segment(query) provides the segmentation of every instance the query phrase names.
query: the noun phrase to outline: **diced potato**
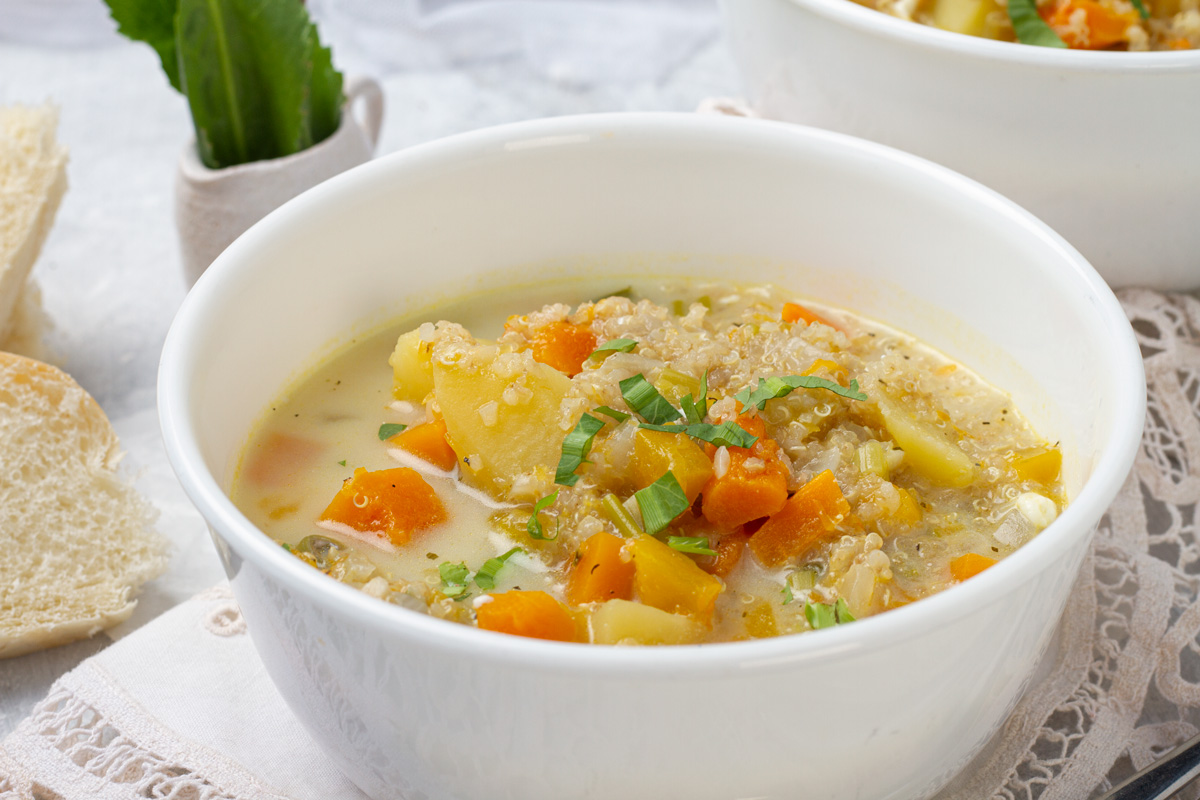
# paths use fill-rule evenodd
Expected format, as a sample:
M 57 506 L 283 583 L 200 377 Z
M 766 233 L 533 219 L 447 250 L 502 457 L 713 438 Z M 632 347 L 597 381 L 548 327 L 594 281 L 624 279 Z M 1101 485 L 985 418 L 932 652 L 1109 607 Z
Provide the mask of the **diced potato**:
M 974 480 L 975 470 L 973 462 L 959 447 L 935 427 L 916 418 L 901 406 L 888 398 L 879 395 L 878 405 L 887 430 L 904 454 L 906 463 L 923 476 L 938 484 L 955 488 L 967 487 Z
M 1000 35 L 1000 28 L 996 23 L 995 12 L 1003 13 L 1002 7 L 994 0 L 936 0 L 933 6 L 932 19 L 934 25 L 945 30 L 980 37 L 997 39 Z
M 699 445 L 686 435 L 643 429 L 638 429 L 635 435 L 633 457 L 631 466 L 639 488 L 645 488 L 660 478 L 669 470 L 674 474 L 689 502 L 694 502 L 713 473 L 712 463 Z
M 552 472 L 559 460 L 564 434 L 558 426 L 561 402 L 570 386 L 570 379 L 552 367 L 534 361 L 528 353 L 502 353 L 497 345 L 469 346 L 452 360 L 433 359 L 434 395 L 446 423 L 449 442 L 462 460 L 464 472 L 502 496 L 506 495 L 518 476 L 535 470 L 538 465 Z
M 601 644 L 633 644 L 650 645 L 691 643 L 700 640 L 704 629 L 702 625 L 688 616 L 670 613 L 638 602 L 616 599 L 599 604 L 590 615 L 589 622 L 592 643 Z
M 700 569 L 693 560 L 651 536 L 642 535 L 635 538 L 629 546 L 635 566 L 634 581 L 634 593 L 641 602 L 671 613 L 683 613 L 709 624 L 716 600 L 722 589 L 721 581 Z
M 397 399 L 421 403 L 433 389 L 433 375 L 430 354 L 430 344 L 421 342 L 419 330 L 415 329 L 400 336 L 388 361 L 393 370 L 393 394 Z

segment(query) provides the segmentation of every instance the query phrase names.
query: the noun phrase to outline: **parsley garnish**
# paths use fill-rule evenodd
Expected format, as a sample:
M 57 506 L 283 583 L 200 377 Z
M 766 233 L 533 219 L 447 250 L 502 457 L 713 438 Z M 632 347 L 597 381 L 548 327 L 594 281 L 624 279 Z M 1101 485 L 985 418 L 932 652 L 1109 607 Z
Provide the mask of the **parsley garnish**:
M 408 425 L 396 423 L 386 423 L 381 425 L 378 431 L 378 438 L 382 441 L 387 440 L 405 430 Z
M 636 340 L 622 338 L 618 338 L 606 342 L 600 345 L 589 355 L 589 359 L 599 360 L 607 354 L 615 352 L 628 353 L 632 351 L 638 343 Z
M 668 546 L 680 552 L 687 553 L 710 556 L 715 556 L 719 554 L 709 546 L 709 540 L 705 537 L 694 537 L 670 536 L 667 542 Z
M 519 552 L 523 552 L 522 547 L 514 547 L 505 553 L 499 556 L 488 559 L 475 575 L 474 581 L 479 588 L 485 591 L 489 591 L 494 588 L 496 575 L 510 557 Z
M 851 613 L 844 599 L 840 598 L 833 604 L 806 602 L 804 609 L 805 617 L 813 629 L 819 629 L 852 622 L 856 619 Z
M 684 433 L 692 437 L 719 446 L 732 446 L 746 448 L 750 447 L 759 439 L 732 421 L 726 421 L 717 425 L 706 423 L 663 425 L 639 424 L 640 428 L 670 433 Z
M 577 426 L 563 439 L 562 454 L 555 473 L 555 484 L 573 487 L 580 477 L 574 473 L 583 463 L 592 445 L 594 437 L 605 425 L 603 421 L 584 412 Z
M 1017 40 L 1024 44 L 1060 48 L 1067 48 L 1066 44 L 1053 29 L 1038 15 L 1036 0 L 1007 0 L 1007 10 Z
M 558 490 L 553 493 L 542 498 L 535 503 L 533 512 L 527 524 L 527 532 L 532 539 L 539 540 L 555 540 L 558 534 L 557 529 L 554 536 L 546 536 L 538 518 L 538 514 L 557 500 Z
M 652 484 L 637 492 L 634 496 L 641 514 L 645 531 L 651 535 L 663 529 L 680 514 L 691 505 L 674 475 L 668 470 L 665 474 Z
M 337 462 L 340 466 L 346 466 L 346 460 L 341 460 Z
M 619 386 L 623 397 L 629 406 L 651 424 L 663 424 L 675 421 L 681 417 L 680 412 L 665 399 L 658 391 L 641 373 L 620 381 Z
M 734 398 L 741 402 L 744 409 L 748 409 L 752 406 L 762 410 L 768 400 L 782 397 L 799 388 L 813 389 L 817 388 L 825 389 L 852 400 L 865 401 L 869 398 L 860 391 L 856 380 L 852 380 L 849 387 L 844 387 L 833 381 L 815 376 L 788 375 L 790 376 L 772 376 L 765 379 L 759 377 L 757 387 L 752 390 L 749 386 L 736 394 Z
M 782 605 L 786 605 L 794 601 L 794 597 L 790 582 L 785 581 L 782 591 L 783 597 Z
M 464 599 L 469 593 L 467 586 L 470 579 L 470 572 L 464 563 L 454 564 L 450 562 L 443 562 L 438 568 L 442 583 L 441 591 L 446 596 L 455 600 Z

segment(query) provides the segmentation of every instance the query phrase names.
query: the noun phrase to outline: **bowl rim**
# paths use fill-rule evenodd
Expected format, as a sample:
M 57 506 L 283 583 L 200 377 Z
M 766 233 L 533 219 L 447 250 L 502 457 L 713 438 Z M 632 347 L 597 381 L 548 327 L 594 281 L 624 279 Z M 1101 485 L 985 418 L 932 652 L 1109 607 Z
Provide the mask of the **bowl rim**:
M 929 51 L 988 61 L 1054 69 L 1058 71 L 1159 75 L 1180 72 L 1187 73 L 1200 71 L 1200 49 L 1164 51 L 1095 51 L 1043 47 L 990 39 L 952 32 L 900 18 L 868 8 L 852 0 L 780 0 L 868 35 L 890 40 Z M 743 0 L 722 0 L 727 9 L 737 7 Z
M 895 149 L 842 134 L 782 122 L 671 112 L 623 112 L 538 119 L 480 129 L 409 147 L 340 174 L 271 213 L 230 246 L 199 279 L 179 309 L 161 350 L 158 381 L 158 410 L 166 453 L 183 489 L 213 531 L 262 572 L 327 611 L 405 641 L 459 655 L 480 656 L 538 671 L 572 670 L 582 674 L 613 677 L 637 675 L 676 679 L 750 670 L 777 670 L 839 658 L 848 652 L 882 648 L 968 614 L 1040 572 L 1082 538 L 1090 538 L 1095 525 L 1126 478 L 1139 445 L 1145 410 L 1145 374 L 1136 339 L 1113 292 L 1079 253 L 1039 219 L 996 192 L 943 166 Z M 1115 406 L 1106 447 L 1078 494 L 1054 524 L 994 567 L 968 581 L 916 603 L 848 625 L 806 634 L 730 643 L 629 648 L 543 641 L 475 629 L 381 602 L 327 577 L 288 555 L 238 511 L 206 465 L 191 420 L 190 388 L 195 376 L 186 368 L 203 339 L 203 321 L 219 319 L 223 274 L 236 274 L 241 258 L 288 227 L 295 212 L 316 208 L 408 169 L 466 162 L 469 155 L 504 157 L 504 144 L 517 140 L 544 140 L 594 131 L 595 127 L 659 143 L 670 137 L 713 134 L 724 143 L 750 144 L 763 137 L 794 140 L 799 149 L 821 145 L 846 149 L 849 157 L 881 157 L 945 185 L 964 199 L 1010 219 L 1055 253 L 1102 315 L 1113 342 Z

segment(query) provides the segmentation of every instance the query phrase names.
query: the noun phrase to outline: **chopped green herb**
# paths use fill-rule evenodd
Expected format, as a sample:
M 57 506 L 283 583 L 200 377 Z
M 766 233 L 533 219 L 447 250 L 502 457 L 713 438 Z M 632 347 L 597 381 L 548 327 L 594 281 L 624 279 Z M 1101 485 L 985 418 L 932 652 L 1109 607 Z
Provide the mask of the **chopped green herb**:
M 668 546 L 680 552 L 711 556 L 719 555 L 709 545 L 709 540 L 705 537 L 694 537 L 670 536 L 667 542 Z
M 556 501 L 558 492 L 557 490 L 551 494 L 537 501 L 534 506 L 534 510 L 527 524 L 527 530 L 530 537 L 536 540 L 554 540 L 558 534 L 557 529 L 554 536 L 546 536 L 537 515 Z
M 652 535 L 663 529 L 690 505 L 678 481 L 671 472 L 667 472 L 650 486 L 636 492 L 634 496 L 641 514 L 646 532 Z
M 450 562 L 443 562 L 438 568 L 442 583 L 441 591 L 446 596 L 455 600 L 464 599 L 469 593 L 467 586 L 470 579 L 470 572 L 464 563 L 454 564 Z
M 579 476 L 574 473 L 584 462 L 593 442 L 594 436 L 606 425 L 603 421 L 584 412 L 577 426 L 563 439 L 562 454 L 556 470 L 555 483 L 566 486 L 574 486 Z
M 1142 0 L 1131 0 L 1133 5 L 1143 20 L 1149 19 L 1149 13 Z
M 485 591 L 489 591 L 495 587 L 495 578 L 498 572 L 509 558 L 518 552 L 523 552 L 522 547 L 514 547 L 505 553 L 499 556 L 488 559 L 478 571 L 475 576 L 474 581 L 479 588 Z
M 611 493 L 605 495 L 602 501 L 602 509 L 623 538 L 629 538 L 644 533 L 618 497 Z
M 753 389 L 747 387 L 735 395 L 735 399 L 742 403 L 743 408 L 757 407 L 761 411 L 768 400 L 782 397 L 799 388 L 814 389 L 825 389 L 852 400 L 864 401 L 868 399 L 867 395 L 860 391 L 856 380 L 852 380 L 849 387 L 844 387 L 833 381 L 815 376 L 806 376 L 791 375 L 787 376 L 772 376 L 766 379 L 759 378 L 757 387 Z
M 698 404 L 693 398 L 693 394 L 688 394 L 681 399 L 680 403 L 686 418 L 691 424 L 702 423 L 707 413 L 707 379 L 708 371 L 706 370 L 701 379 L 698 393 L 699 399 Z
M 290 544 L 288 543 L 283 543 L 281 547 L 289 553 L 293 553 L 292 548 Z
M 631 415 L 623 412 L 618 411 L 607 406 L 599 406 L 592 410 L 598 413 L 602 414 L 611 418 L 617 422 L 622 422 L 630 418 Z
M 813 629 L 819 629 L 852 622 L 856 619 L 850 612 L 844 598 L 839 598 L 835 604 L 816 603 L 806 602 L 804 609 L 805 617 Z
M 607 354 L 615 352 L 628 353 L 632 351 L 637 345 L 637 341 L 632 339 L 618 338 L 606 342 L 600 345 L 589 355 L 589 359 L 593 359 L 597 360 Z
M 793 591 L 790 582 L 785 581 L 782 591 L 783 596 L 782 605 L 787 605 L 794 601 Z
M 678 424 L 668 425 L 652 425 L 641 422 L 638 427 L 670 433 L 683 433 L 700 440 L 719 446 L 731 446 L 747 448 L 752 446 L 758 439 L 733 421 L 726 421 L 717 425 L 706 423 Z
M 337 462 L 340 466 L 346 466 L 346 460 L 341 460 Z
M 1060 48 L 1067 48 L 1066 44 L 1038 13 L 1036 0 L 1008 0 L 1007 8 L 1017 41 L 1024 44 Z
M 378 438 L 382 441 L 387 440 L 405 430 L 408 425 L 395 423 L 386 423 L 381 425 L 378 431 Z
M 619 385 L 622 395 L 629 406 L 651 424 L 665 424 L 681 418 L 680 412 L 665 399 L 658 391 L 641 373 L 622 380 Z

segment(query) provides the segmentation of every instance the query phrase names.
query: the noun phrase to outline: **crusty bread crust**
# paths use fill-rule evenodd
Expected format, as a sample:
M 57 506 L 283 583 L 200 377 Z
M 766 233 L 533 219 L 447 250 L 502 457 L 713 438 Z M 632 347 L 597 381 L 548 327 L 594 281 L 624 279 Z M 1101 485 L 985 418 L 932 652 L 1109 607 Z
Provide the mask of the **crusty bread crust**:
M 69 376 L 53 366 L 12 354 L 0 353 L 0 553 L 0 659 L 86 637 L 128 618 L 135 605 L 133 594 L 165 567 L 165 541 L 152 529 L 153 511 L 143 498 L 115 473 L 120 454 L 117 438 L 98 403 Z

